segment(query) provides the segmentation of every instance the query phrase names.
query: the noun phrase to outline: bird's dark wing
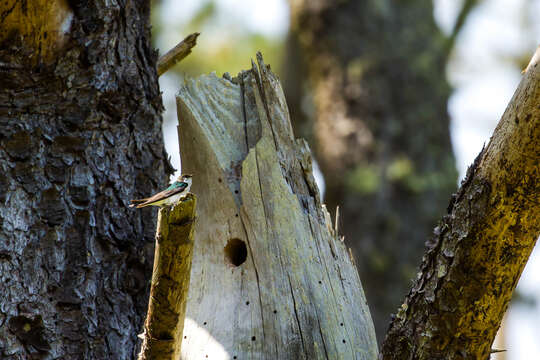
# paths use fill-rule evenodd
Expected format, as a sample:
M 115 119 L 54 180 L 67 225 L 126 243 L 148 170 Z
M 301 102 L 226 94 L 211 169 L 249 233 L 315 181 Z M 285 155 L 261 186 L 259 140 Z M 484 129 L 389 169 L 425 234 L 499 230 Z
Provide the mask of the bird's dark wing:
M 169 197 L 182 192 L 189 185 L 186 183 L 181 183 L 181 185 L 169 190 L 165 190 L 156 194 L 151 197 L 142 199 L 137 199 L 131 200 L 132 203 L 130 207 L 136 206 L 138 208 L 150 205 L 152 203 Z

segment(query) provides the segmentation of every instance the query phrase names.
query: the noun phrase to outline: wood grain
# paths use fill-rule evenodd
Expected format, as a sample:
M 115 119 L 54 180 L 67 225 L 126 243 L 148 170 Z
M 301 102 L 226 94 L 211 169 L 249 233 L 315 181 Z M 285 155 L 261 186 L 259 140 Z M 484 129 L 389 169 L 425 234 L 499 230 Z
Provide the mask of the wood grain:
M 177 97 L 180 142 L 183 171 L 194 174 L 193 190 L 199 197 L 192 276 L 182 348 L 182 358 L 189 359 L 301 359 L 376 359 L 377 348 L 373 326 L 358 274 L 346 248 L 331 223 L 328 213 L 322 204 L 313 177 L 310 151 L 305 141 L 294 138 L 285 99 L 278 79 L 263 62 L 259 53 L 258 64 L 233 79 L 219 78 L 214 74 L 187 80 L 181 88 Z M 238 243 L 238 239 L 246 246 L 247 257 L 241 265 L 235 266 L 225 251 L 227 244 Z

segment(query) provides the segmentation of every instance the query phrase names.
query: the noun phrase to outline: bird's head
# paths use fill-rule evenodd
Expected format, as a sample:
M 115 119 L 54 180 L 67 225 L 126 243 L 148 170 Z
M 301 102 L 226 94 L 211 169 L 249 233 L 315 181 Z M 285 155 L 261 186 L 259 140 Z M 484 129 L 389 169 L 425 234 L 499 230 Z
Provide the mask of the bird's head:
M 187 183 L 189 185 L 193 184 L 192 183 L 192 175 L 186 174 L 181 176 L 178 179 L 178 181 L 181 181 Z

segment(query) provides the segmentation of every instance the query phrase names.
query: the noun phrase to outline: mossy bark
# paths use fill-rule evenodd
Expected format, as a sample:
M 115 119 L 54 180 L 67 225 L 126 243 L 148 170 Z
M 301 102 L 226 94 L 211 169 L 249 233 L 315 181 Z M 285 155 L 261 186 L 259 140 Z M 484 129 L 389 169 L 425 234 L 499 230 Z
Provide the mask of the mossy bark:
M 6 0 L 0 3 L 0 48 L 18 50 L 10 55 L 14 58 L 12 60 L 4 55 L 2 59 L 5 65 L 19 66 L 24 63 L 28 65 L 49 64 L 53 63 L 62 52 L 70 37 L 71 26 L 74 19 L 73 9 L 66 0 L 38 0 L 30 1 Z
M 194 195 L 189 194 L 174 206 L 161 208 L 159 212 L 157 225 L 155 254 L 149 302 L 142 347 L 138 360 L 156 360 L 179 359 L 189 286 L 193 248 L 193 231 L 195 216 L 196 199 Z
M 525 264 L 540 234 L 540 78 L 540 49 L 530 65 L 487 146 L 468 170 L 468 174 L 457 194 L 450 203 L 447 214 L 436 229 L 414 285 L 391 325 L 381 351 L 381 359 L 488 359 L 493 341 Z

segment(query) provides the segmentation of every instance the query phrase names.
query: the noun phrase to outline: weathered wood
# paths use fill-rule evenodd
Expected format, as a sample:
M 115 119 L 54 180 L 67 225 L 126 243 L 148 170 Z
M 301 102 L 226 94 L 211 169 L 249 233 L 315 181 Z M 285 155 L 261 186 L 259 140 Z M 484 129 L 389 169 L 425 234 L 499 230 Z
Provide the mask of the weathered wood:
M 158 59 L 157 66 L 157 71 L 159 77 L 173 66 L 190 54 L 192 49 L 196 44 L 197 37 L 201 34 L 199 33 L 194 33 L 187 36 L 187 37 L 161 57 Z
M 294 139 L 284 95 L 277 79 L 258 55 L 259 67 L 240 73 L 236 79 L 217 78 L 214 74 L 187 80 L 177 95 L 180 143 L 183 171 L 195 174 L 193 190 L 199 197 L 192 273 L 182 348 L 182 358 L 189 359 L 307 359 L 376 359 L 377 347 L 373 326 L 357 271 L 345 247 L 331 223 L 328 213 L 320 203 L 319 192 L 313 179 L 310 153 L 306 141 Z
M 153 271 L 147 317 L 145 323 L 142 348 L 138 360 L 154 360 L 178 359 L 180 349 L 190 277 L 193 243 L 193 225 L 195 218 L 196 197 L 189 193 L 183 200 L 171 207 L 164 207 L 159 210 Z
M 441 223 L 435 230 L 435 235 L 424 258 L 419 276 L 392 324 L 382 348 L 382 359 L 488 359 L 492 343 L 522 271 L 540 233 L 540 82 L 539 49 L 528 68 L 521 82 L 487 146 L 469 169 L 468 174 Z

